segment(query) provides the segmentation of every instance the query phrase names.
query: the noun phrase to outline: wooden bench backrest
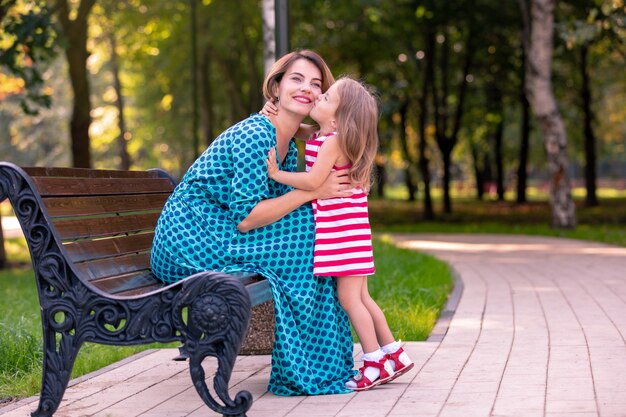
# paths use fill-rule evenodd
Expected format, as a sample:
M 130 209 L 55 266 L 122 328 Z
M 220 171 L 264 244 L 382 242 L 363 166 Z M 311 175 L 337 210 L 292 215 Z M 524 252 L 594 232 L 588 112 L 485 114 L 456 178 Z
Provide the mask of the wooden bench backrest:
M 69 168 L 23 168 L 31 177 L 42 199 L 47 212 L 68 256 L 80 278 L 108 293 L 119 295 L 134 295 L 144 293 L 163 286 L 150 272 L 150 250 L 157 220 L 166 201 L 174 188 L 174 182 L 162 171 L 130 171 L 96 170 Z

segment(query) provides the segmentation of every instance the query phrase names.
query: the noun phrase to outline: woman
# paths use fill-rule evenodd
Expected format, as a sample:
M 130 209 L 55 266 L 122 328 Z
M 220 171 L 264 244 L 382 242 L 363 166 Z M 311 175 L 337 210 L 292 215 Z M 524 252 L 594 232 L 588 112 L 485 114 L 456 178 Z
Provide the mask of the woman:
M 157 225 L 151 257 L 153 272 L 164 281 L 173 282 L 198 272 L 212 270 L 227 272 L 246 271 L 259 273 L 269 280 L 275 301 L 276 328 L 269 391 L 278 395 L 312 395 L 350 392 L 343 384 L 353 376 L 352 340 L 347 317 L 337 301 L 335 282 L 327 277 L 313 277 L 314 222 L 309 201 L 319 198 L 346 196 L 349 185 L 341 185 L 340 172 L 332 176 L 320 188 L 313 191 L 296 190 L 268 179 L 265 160 L 269 149 L 275 147 L 283 170 L 296 171 L 297 151 L 293 138 L 300 124 L 310 111 L 317 96 L 327 90 L 334 80 L 325 62 L 315 52 L 304 50 L 285 55 L 274 64 L 265 79 L 263 89 L 266 99 L 277 103 L 280 111 L 271 117 L 255 114 L 224 131 L 192 165 L 165 205 Z

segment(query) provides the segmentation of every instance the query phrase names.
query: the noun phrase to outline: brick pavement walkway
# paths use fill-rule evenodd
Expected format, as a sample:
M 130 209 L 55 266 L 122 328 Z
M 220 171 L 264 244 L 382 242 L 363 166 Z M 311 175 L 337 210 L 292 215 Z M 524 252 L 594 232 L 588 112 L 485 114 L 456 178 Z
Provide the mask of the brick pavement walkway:
M 408 343 L 406 348 L 417 363 L 413 371 L 389 384 L 364 393 L 316 397 L 276 397 L 265 391 L 269 372 L 269 356 L 239 357 L 233 376 L 233 390 L 250 390 L 256 400 L 248 416 L 420 417 L 541 416 L 553 417 L 626 416 L 626 249 L 585 242 L 537 237 L 477 235 L 399 235 L 394 238 L 402 246 L 432 253 L 450 264 L 464 285 L 454 315 L 444 314 L 429 341 Z M 144 353 L 75 382 L 68 390 L 57 416 L 212 416 L 191 387 L 186 364 L 169 360 L 176 352 L 164 349 Z M 36 408 L 36 397 L 0 409 L 2 417 L 26 416 Z

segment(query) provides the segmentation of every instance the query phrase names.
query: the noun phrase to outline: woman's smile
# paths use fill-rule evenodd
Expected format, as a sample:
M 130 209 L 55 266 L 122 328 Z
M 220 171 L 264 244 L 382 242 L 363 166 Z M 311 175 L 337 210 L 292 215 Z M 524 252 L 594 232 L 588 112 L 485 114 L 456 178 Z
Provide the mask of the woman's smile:
M 295 95 L 297 96 L 293 96 L 293 98 L 294 100 L 307 105 L 311 104 L 313 101 L 313 99 L 309 97 L 302 95 Z

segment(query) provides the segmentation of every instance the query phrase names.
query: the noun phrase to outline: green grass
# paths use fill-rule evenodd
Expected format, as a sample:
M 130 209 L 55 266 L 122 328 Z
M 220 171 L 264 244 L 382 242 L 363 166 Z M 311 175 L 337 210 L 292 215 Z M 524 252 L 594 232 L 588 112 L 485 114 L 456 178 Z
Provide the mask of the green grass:
M 370 215 L 374 231 L 379 232 L 412 233 L 487 233 L 541 235 L 603 242 L 620 246 L 626 246 L 626 198 L 603 199 L 598 207 L 585 207 L 581 201 L 577 201 L 577 227 L 572 230 L 554 229 L 550 227 L 550 208 L 546 202 L 531 202 L 519 205 L 511 202 L 483 201 L 476 201 L 472 199 L 461 199 L 453 200 L 451 214 L 443 214 L 440 201 L 435 202 L 436 221 L 422 221 L 421 203 L 393 200 L 375 200 L 370 203 Z
M 0 342 L 0 403 L 14 398 L 32 395 L 39 392 L 41 381 L 41 364 L 43 352 L 39 306 L 33 271 L 29 268 L 11 268 L 0 272 Z M 126 347 L 114 347 L 87 343 L 81 349 L 73 369 L 72 377 L 77 377 L 96 370 L 145 349 L 162 345 L 150 345 Z
M 461 182 L 453 181 L 450 188 L 450 194 L 453 199 L 473 199 L 476 193 L 474 184 L 469 182 Z M 617 188 L 609 186 L 598 185 L 596 192 L 596 196 L 600 199 L 626 198 L 626 189 Z M 542 202 L 548 200 L 548 190 L 544 187 L 535 185 L 531 185 L 526 188 L 526 196 L 529 201 L 537 201 Z M 395 200 L 406 200 L 408 197 L 408 191 L 404 185 L 394 185 L 386 187 L 385 191 L 386 199 Z M 572 196 L 576 199 L 583 200 L 586 195 L 586 189 L 583 187 L 572 187 Z M 433 199 L 441 199 L 443 195 L 443 189 L 439 187 L 433 187 L 431 190 L 431 195 Z M 516 197 L 515 191 L 508 189 L 505 193 L 505 199 L 512 202 Z M 495 191 L 491 193 L 485 193 L 484 198 L 488 200 L 496 201 L 496 197 Z
M 41 321 L 39 313 L 39 307 L 32 269 L 13 268 L 0 272 L 0 310 L 2 318 L 0 322 L 0 401 L 19 396 L 29 395 L 38 392 L 41 381 L 41 362 L 42 354 Z
M 38 297 L 32 268 L 23 266 L 31 263 L 24 239 L 13 238 L 5 240 L 5 246 L 10 263 L 16 266 L 0 271 L 0 403 L 18 397 L 33 395 L 39 392 L 41 381 L 41 366 L 43 351 L 41 331 L 41 320 Z M 157 344 L 123 347 L 87 343 L 81 348 L 71 375 L 74 378 L 94 371 L 145 349 L 164 346 L 173 347 L 177 344 L 163 345 Z
M 0 402 L 11 399 L 23 393 L 38 393 L 41 380 L 41 365 L 43 357 L 43 351 L 41 337 L 29 330 L 31 322 L 24 319 L 10 324 L 4 322 L 0 323 Z
M 395 336 L 404 340 L 426 340 L 453 285 L 451 274 L 446 264 L 429 256 L 404 249 L 397 248 L 388 242 L 379 239 L 374 241 L 377 271 L 375 278 L 370 279 L 370 291 L 385 312 Z M 42 353 L 41 330 L 41 321 L 34 277 L 32 269 L 23 265 L 30 263 L 24 239 L 6 239 L 7 256 L 13 265 L 21 265 L 0 272 L 0 351 L 0 403 L 15 398 L 37 394 L 40 390 Z M 164 346 L 158 344 L 128 347 L 108 346 L 87 343 L 81 348 L 72 373 L 73 378 L 89 373 L 147 348 Z
M 376 275 L 368 279 L 368 287 L 372 296 L 383 310 L 395 338 L 404 340 L 419 341 L 427 339 L 444 305 L 453 286 L 453 280 L 450 269 L 447 264 L 431 256 L 410 250 L 398 248 L 384 238 L 374 240 L 374 251 L 376 262 Z

